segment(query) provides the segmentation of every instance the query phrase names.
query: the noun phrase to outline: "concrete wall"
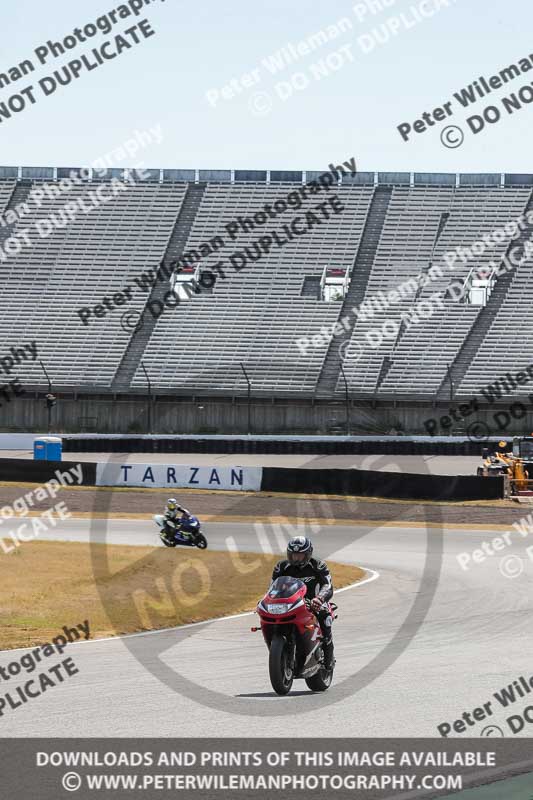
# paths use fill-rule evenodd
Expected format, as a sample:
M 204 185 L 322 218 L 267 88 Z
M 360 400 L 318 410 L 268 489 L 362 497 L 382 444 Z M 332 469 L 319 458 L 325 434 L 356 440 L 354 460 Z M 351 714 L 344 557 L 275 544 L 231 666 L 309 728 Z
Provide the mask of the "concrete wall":
M 68 432 L 89 431 L 103 433 L 148 433 L 149 407 L 148 400 L 124 400 L 86 398 L 81 399 L 60 399 L 52 412 L 52 429 Z M 223 399 L 197 400 L 186 399 L 175 401 L 159 400 L 154 404 L 153 429 L 155 433 L 212 433 L 227 434 L 247 433 L 247 404 L 241 399 L 237 402 Z M 275 402 L 254 400 L 251 415 L 252 432 L 257 434 L 292 433 L 344 433 L 346 410 L 344 404 L 308 403 L 295 401 Z M 443 404 L 438 409 L 426 404 L 397 405 L 380 403 L 374 408 L 354 405 L 351 410 L 351 432 L 370 434 L 393 433 L 399 429 L 406 433 L 428 433 L 423 421 L 448 414 L 448 406 Z M 529 433 L 533 430 L 533 413 L 526 399 L 521 409 L 505 406 L 481 409 L 450 428 L 437 427 L 436 434 L 468 433 L 472 423 L 480 423 L 474 436 L 482 439 L 484 434 L 498 436 Z M 0 430 L 14 432 L 47 431 L 47 411 L 43 400 L 23 396 L 2 407 Z

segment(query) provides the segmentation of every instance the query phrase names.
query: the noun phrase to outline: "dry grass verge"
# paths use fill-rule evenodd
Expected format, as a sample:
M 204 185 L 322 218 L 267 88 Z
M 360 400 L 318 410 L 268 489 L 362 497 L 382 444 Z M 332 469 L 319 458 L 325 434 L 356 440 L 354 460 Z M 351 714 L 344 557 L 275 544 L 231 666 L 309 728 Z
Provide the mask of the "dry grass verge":
M 30 646 L 48 641 L 60 633 L 63 626 L 74 627 L 85 619 L 89 619 L 91 639 L 189 623 L 251 610 L 267 588 L 273 566 L 279 557 L 249 553 L 237 554 L 181 548 L 173 550 L 148 547 L 42 541 L 26 543 L 14 552 L 0 556 L 0 649 Z M 364 575 L 364 569 L 330 562 L 335 587 L 340 588 L 360 580 Z M 108 559 L 109 573 L 104 575 L 104 556 Z

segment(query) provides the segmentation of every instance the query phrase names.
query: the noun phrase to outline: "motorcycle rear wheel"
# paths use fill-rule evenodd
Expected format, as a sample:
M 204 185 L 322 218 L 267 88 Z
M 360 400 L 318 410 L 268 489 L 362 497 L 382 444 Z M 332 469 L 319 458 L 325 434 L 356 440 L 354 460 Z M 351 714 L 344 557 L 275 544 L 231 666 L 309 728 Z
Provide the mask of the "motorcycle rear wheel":
M 289 647 L 287 642 L 281 635 L 276 635 L 272 640 L 269 655 L 269 674 L 272 687 L 277 694 L 282 695 L 288 694 L 291 690 L 294 678 L 294 668 L 287 663 L 289 652 Z

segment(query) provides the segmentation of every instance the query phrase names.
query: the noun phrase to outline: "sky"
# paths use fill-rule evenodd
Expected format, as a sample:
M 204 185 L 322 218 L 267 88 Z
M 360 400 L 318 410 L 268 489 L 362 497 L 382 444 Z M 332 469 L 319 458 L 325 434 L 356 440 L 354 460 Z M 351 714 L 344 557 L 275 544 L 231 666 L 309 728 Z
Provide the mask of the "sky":
M 26 107 L 0 122 L 0 165 L 75 167 L 89 164 L 115 151 L 115 165 L 159 168 L 323 170 L 329 164 L 355 157 L 358 171 L 477 172 L 532 172 L 530 133 L 533 116 L 533 71 L 524 73 L 466 109 L 453 96 L 482 75 L 488 80 L 508 66 L 533 57 L 533 37 L 529 34 L 533 13 L 530 0 L 508 0 L 507 4 L 468 0 L 273 0 L 261 3 L 238 0 L 191 2 L 187 0 L 153 0 L 135 16 L 118 20 L 109 34 L 102 33 L 56 57 L 48 53 L 42 65 L 34 52 L 50 40 L 62 43 L 66 36 L 118 8 L 120 2 L 97 0 L 83 5 L 61 0 L 49 4 L 34 0 L 20 0 L 3 8 L 1 74 L 30 58 L 36 70 L 0 90 L 0 108 L 23 89 L 32 85 L 35 104 L 26 99 Z M 46 97 L 39 81 L 109 40 L 106 53 L 116 53 L 115 35 L 139 42 L 91 71 L 82 66 L 80 77 Z M 139 151 L 126 157 L 119 148 L 139 132 L 157 128 L 161 133 Z M 424 112 L 430 112 L 433 123 L 404 141 L 397 129 L 401 124 L 422 127 Z M 282 58 L 279 71 L 272 75 L 272 58 L 283 48 L 298 55 L 291 65 Z M 511 113 L 501 100 L 523 89 L 520 107 Z M 499 119 L 473 133 L 487 105 Z M 153 34 L 146 39 L 137 27 L 132 35 L 123 33 L 143 20 Z

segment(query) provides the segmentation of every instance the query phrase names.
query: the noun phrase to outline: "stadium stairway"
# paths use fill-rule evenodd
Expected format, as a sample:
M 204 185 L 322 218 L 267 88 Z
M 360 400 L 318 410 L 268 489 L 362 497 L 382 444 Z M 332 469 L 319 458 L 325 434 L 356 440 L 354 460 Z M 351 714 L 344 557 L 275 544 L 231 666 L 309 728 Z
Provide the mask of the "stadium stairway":
M 28 205 L 30 192 L 32 189 L 32 185 L 29 181 L 25 183 L 16 183 L 2 213 L 5 214 L 9 211 L 15 211 L 17 206 L 24 204 Z M 16 225 L 16 221 L 5 226 L 6 227 L 0 226 L 0 245 L 3 245 L 6 240 L 11 237 Z
M 375 391 L 376 395 L 394 364 L 394 354 L 399 345 L 406 328 L 405 324 L 402 320 L 396 339 L 389 355 L 384 357 L 376 383 Z M 437 232 L 435 238 L 430 259 L 426 267 L 422 270 L 422 274 L 427 275 L 433 264 L 435 250 L 449 218 L 449 212 L 443 212 L 441 215 Z M 411 309 L 414 310 L 420 298 L 422 291 L 422 286 L 420 286 L 413 298 Z
M 149 295 L 143 316 L 143 326 L 133 333 L 111 386 L 113 391 L 127 391 L 143 357 L 146 348 L 154 330 L 157 321 L 148 310 L 148 303 L 155 301 L 162 301 L 166 293 L 170 291 L 170 277 L 156 281 Z M 185 250 L 187 241 L 207 184 L 189 185 L 165 253 L 164 262 L 168 263 L 178 259 Z
M 320 276 L 305 276 L 301 294 L 302 297 L 311 297 L 318 300 L 320 297 L 321 280 Z
M 508 292 L 516 275 L 516 270 L 511 270 L 498 278 L 486 306 L 480 312 L 477 318 L 476 324 L 472 326 L 446 376 L 441 383 L 436 396 L 438 400 L 448 400 L 450 396 L 450 383 L 449 375 L 451 371 L 454 393 L 458 391 L 468 369 L 474 358 L 482 346 L 495 318 L 497 313 L 504 303 Z M 522 230 L 520 236 L 509 243 L 506 254 L 507 257 L 511 249 L 522 246 L 533 238 L 533 224 L 527 224 Z M 524 212 L 524 216 L 533 211 L 533 191 Z
M 368 214 L 351 275 L 350 285 L 344 299 L 339 315 L 339 319 L 348 315 L 353 323 L 356 318 L 351 311 L 363 302 L 366 289 L 385 221 L 392 193 L 392 187 L 386 186 L 376 186 Z M 335 393 L 340 373 L 342 346 L 351 338 L 353 325 L 347 330 L 343 330 L 339 336 L 332 338 L 326 355 L 317 385 L 316 394 L 318 398 L 332 397 Z

